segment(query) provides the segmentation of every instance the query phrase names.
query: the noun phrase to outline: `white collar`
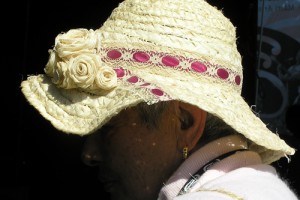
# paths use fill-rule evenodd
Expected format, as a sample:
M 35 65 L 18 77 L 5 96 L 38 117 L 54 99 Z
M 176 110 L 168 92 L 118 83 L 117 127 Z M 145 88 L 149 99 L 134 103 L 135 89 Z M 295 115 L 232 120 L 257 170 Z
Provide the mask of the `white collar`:
M 159 194 L 158 200 L 167 200 L 172 199 L 177 196 L 179 192 L 184 185 L 190 178 L 196 172 L 202 167 L 208 163 L 212 160 L 222 155 L 232 151 L 243 149 L 247 149 L 247 141 L 242 136 L 238 135 L 229 135 L 231 136 L 226 136 L 213 141 L 207 144 L 189 156 L 180 166 L 173 174 L 169 179 L 165 185 L 161 190 Z

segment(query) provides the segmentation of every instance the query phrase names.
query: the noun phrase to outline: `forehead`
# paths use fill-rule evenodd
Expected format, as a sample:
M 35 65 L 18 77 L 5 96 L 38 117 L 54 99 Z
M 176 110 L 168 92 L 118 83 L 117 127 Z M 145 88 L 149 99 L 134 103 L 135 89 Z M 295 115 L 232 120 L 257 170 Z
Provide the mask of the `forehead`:
M 153 104 L 150 105 L 144 102 L 141 103 L 135 106 L 129 107 L 123 110 L 115 116 L 111 118 L 107 124 L 111 124 L 131 122 L 133 121 L 140 122 L 153 126 L 157 126 L 159 121 L 165 121 L 162 119 L 168 117 L 165 115 L 171 115 L 171 113 L 175 112 L 175 109 L 172 109 L 173 101 L 163 101 L 165 102 L 160 102 Z
M 138 109 L 135 107 L 132 107 L 124 109 L 123 110 L 109 120 L 107 124 L 114 124 L 130 121 L 133 119 L 137 119 L 139 115 Z

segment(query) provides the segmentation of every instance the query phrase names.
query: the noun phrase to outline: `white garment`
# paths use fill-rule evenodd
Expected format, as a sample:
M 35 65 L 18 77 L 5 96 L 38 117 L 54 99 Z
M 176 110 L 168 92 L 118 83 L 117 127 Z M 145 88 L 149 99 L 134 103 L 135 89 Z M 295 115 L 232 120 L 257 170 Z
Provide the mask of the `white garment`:
M 236 135 L 221 138 L 206 145 L 195 152 L 178 168 L 161 190 L 159 194 L 158 200 L 188 200 L 192 199 L 211 200 L 292 200 L 298 200 L 295 194 L 282 179 L 278 176 L 274 167 L 262 163 L 260 157 L 256 152 L 248 151 L 238 151 L 243 149 L 247 149 L 247 142 L 241 137 Z M 208 168 L 201 176 L 190 182 L 187 181 L 201 168 L 211 161 L 220 156 L 229 152 L 233 152 L 237 151 L 231 155 L 220 160 L 219 159 L 212 165 L 208 166 Z M 178 194 L 184 186 L 187 188 L 187 192 L 181 195 Z M 191 182 L 190 187 L 184 185 Z
M 211 180 L 209 180 L 201 185 L 198 185 L 194 187 L 192 192 L 179 196 L 174 198 L 174 200 L 188 200 L 192 199 L 195 200 L 199 199 L 206 200 L 274 200 L 299 200 L 296 196 L 290 189 L 283 180 L 278 177 L 275 170 L 272 166 L 262 164 L 247 167 L 243 167 L 232 171 Z M 213 173 L 209 171 L 206 173 Z

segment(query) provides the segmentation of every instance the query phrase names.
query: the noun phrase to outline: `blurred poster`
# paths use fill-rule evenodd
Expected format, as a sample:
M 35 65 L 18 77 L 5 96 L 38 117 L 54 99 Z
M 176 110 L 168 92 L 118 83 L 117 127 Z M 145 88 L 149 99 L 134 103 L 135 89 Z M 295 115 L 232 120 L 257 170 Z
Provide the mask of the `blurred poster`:
M 289 116 L 292 110 L 298 109 L 300 105 L 300 0 L 258 0 L 258 17 L 257 48 L 258 46 L 257 76 L 256 111 L 262 120 L 267 123 L 269 128 L 279 134 L 296 134 L 297 130 L 291 128 L 287 126 L 289 120 L 299 119 L 300 113 L 296 113 L 296 116 Z

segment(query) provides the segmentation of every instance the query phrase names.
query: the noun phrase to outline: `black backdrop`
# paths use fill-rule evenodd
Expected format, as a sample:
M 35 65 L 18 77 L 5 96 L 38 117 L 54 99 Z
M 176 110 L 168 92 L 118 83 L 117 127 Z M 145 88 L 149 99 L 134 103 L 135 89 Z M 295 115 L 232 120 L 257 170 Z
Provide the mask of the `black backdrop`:
M 96 177 L 96 169 L 91 169 L 83 165 L 80 160 L 80 149 L 84 139 L 78 136 L 68 135 L 56 132 L 51 125 L 40 116 L 26 101 L 20 92 L 19 86 L 21 81 L 26 78 L 27 74 L 35 74 L 42 73 L 48 58 L 48 49 L 52 47 L 55 38 L 58 33 L 74 28 L 89 28 L 96 29 L 101 25 L 121 0 L 97 1 L 84 1 L 79 3 L 62 1 L 28 1 L 10 2 L 3 10 L 7 9 L 7 13 L 2 12 L 2 45 L 1 64 L 3 71 L 1 101 L 4 115 L 2 120 L 3 128 L 1 132 L 4 137 L 1 141 L 1 157 L 2 167 L 0 181 L 2 187 L 0 191 L 0 199 L 18 199 L 23 200 L 46 199 L 86 199 L 98 197 L 102 199 L 107 199 L 107 195 L 103 191 Z M 234 0 L 220 1 L 214 0 L 207 1 L 223 10 L 225 15 L 230 18 L 233 23 L 237 28 L 238 40 L 238 47 L 243 57 L 244 71 L 244 80 L 243 95 L 249 104 L 254 104 L 255 98 L 255 80 L 257 9 L 257 3 L 253 0 L 238 1 Z M 288 167 L 285 160 L 276 164 L 286 177 L 290 179 L 293 186 L 297 187 L 296 181 L 297 171 L 296 157 Z M 294 137 L 286 138 L 292 146 L 299 146 L 298 138 Z

